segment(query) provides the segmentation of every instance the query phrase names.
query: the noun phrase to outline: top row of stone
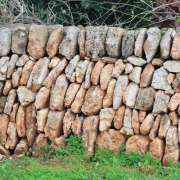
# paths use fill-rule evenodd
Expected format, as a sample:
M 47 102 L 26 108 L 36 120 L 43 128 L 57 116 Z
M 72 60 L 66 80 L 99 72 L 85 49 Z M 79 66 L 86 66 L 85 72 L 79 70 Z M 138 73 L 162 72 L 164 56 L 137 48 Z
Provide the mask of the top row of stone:
M 160 53 L 162 59 L 167 59 L 171 58 L 175 60 L 180 60 L 180 33 L 178 29 L 173 29 L 171 28 L 163 30 L 153 27 L 148 29 L 144 28 L 136 30 L 125 30 L 121 28 L 115 27 L 100 26 L 96 27 L 91 27 L 81 28 L 73 26 L 67 27 L 66 28 L 60 25 L 55 29 L 48 32 L 48 27 L 41 25 L 31 25 L 30 27 L 26 26 L 19 26 L 12 28 L 4 27 L 0 28 L 0 56 L 6 56 L 11 52 L 17 54 L 25 54 L 29 53 L 32 58 L 36 60 L 44 57 L 47 53 L 50 59 L 59 53 L 64 56 L 69 60 L 73 58 L 76 54 L 80 54 L 81 59 L 92 58 L 92 60 L 97 61 L 99 57 L 102 57 L 108 55 L 109 57 L 116 58 L 122 57 L 126 58 L 134 54 L 136 57 L 142 58 L 145 52 L 146 59 L 149 64 L 155 55 L 160 47 Z

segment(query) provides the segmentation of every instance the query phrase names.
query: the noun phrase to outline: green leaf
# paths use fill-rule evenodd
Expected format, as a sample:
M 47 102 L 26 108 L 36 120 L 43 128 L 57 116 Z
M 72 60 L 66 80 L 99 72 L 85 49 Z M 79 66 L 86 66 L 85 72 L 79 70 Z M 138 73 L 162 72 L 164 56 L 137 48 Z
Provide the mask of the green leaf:
M 180 18 L 177 18 L 177 22 L 180 22 Z
M 122 151 L 126 149 L 126 145 L 123 145 L 119 147 L 119 150 Z

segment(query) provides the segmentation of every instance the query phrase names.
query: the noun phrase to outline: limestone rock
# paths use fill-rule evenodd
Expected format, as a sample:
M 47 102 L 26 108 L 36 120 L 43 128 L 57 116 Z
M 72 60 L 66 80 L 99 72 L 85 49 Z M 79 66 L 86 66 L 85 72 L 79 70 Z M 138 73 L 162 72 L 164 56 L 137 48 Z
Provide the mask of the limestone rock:
M 172 111 L 176 110 L 178 106 L 180 103 L 180 93 L 175 93 L 171 98 L 168 104 L 168 108 L 171 112 Z
M 7 100 L 7 96 L 1 96 L 0 99 L 0 114 L 3 113 L 5 105 Z
M 146 111 L 139 111 L 139 122 L 142 123 L 146 116 Z
M 156 66 L 160 66 L 161 68 L 162 64 L 163 66 L 164 60 L 160 58 L 154 58 L 152 61 L 152 65 Z
M 125 68 L 125 66 L 122 60 L 120 59 L 118 59 L 115 63 L 115 65 L 112 72 L 112 77 L 118 78 L 124 70 Z
M 133 110 L 132 117 L 132 127 L 135 135 L 138 135 L 140 130 L 140 123 L 138 117 L 138 110 L 137 112 L 134 108 Z
M 11 29 L 3 27 L 4 28 L 0 28 L 0 40 L 1 38 L 0 45 L 0 56 L 7 56 L 9 54 L 11 47 Z
M 170 72 L 167 78 L 168 83 L 171 84 L 173 81 L 175 77 L 175 75 L 171 73 Z
M 54 111 L 50 110 L 48 114 L 47 122 L 45 128 L 44 126 L 45 137 L 49 138 L 50 139 L 54 139 L 58 137 L 62 134 L 63 128 L 63 118 L 65 114 L 65 111 Z
M 137 84 L 141 83 L 140 82 L 140 78 L 142 69 L 141 67 L 134 67 L 132 71 L 129 75 L 129 79 Z
M 65 138 L 62 136 L 58 137 L 60 138 L 55 138 L 54 142 L 52 142 L 51 146 L 53 146 L 58 149 L 62 149 L 63 148 L 61 147 L 66 145 Z
M 94 62 L 90 62 L 88 65 L 85 77 L 85 88 L 88 89 L 91 87 L 91 73 L 94 67 L 95 63 Z
M 156 27 L 151 27 L 153 28 L 149 28 L 147 31 L 147 39 L 144 44 L 144 46 L 143 46 L 146 57 L 148 63 L 151 62 L 151 61 L 156 53 L 158 49 L 161 37 L 161 33 L 160 29 L 159 29 Z
M 164 92 L 166 93 L 164 94 L 171 96 L 175 94 L 174 90 L 169 90 Z
M 180 32 L 178 33 L 177 33 L 173 40 L 171 51 L 171 54 L 170 54 L 172 58 L 172 59 L 177 60 L 179 60 L 180 58 L 180 43 L 179 45 L 180 37 Z
M 42 109 L 48 107 L 49 103 L 50 93 L 50 89 L 46 88 L 47 87 L 42 87 L 38 92 L 36 96 L 35 105 L 37 110 Z
M 54 69 L 59 63 L 63 58 L 63 57 L 54 56 L 51 60 L 48 66 L 49 68 Z
M 148 114 L 144 120 L 143 121 L 140 127 L 140 133 L 145 136 L 145 135 L 149 134 L 150 131 L 152 127 L 154 121 L 154 117 L 153 114 Z
M 17 146 L 14 152 L 15 155 L 18 155 L 28 152 L 28 147 L 29 149 L 27 139 L 24 138 L 23 137 Z
M 151 63 L 150 63 L 146 65 L 144 69 L 142 75 L 141 73 L 140 87 L 148 87 L 151 83 L 155 68 L 154 67 Z
M 22 106 L 26 106 L 32 102 L 34 102 L 36 97 L 36 94 L 37 93 L 33 92 L 25 86 L 19 86 L 17 91 L 18 97 L 19 100 Z
M 64 108 L 64 100 L 67 89 L 69 85 L 69 83 L 64 74 L 61 74 L 57 79 L 54 86 L 52 87 L 51 92 L 50 102 L 49 106 L 51 110 L 58 110 L 62 111 Z
M 50 59 L 54 57 L 58 52 L 58 50 L 59 46 L 62 41 L 63 37 L 63 30 L 64 29 L 60 28 L 55 30 L 50 34 L 50 36 L 47 43 L 46 50 L 48 55 Z
M 81 30 L 78 36 L 78 42 L 79 50 L 80 58 L 83 59 L 84 59 L 86 55 L 85 48 L 85 42 L 86 36 L 86 32 L 83 28 L 83 30 Z
M 164 62 L 163 66 L 165 66 L 163 67 L 169 71 L 169 72 L 178 73 L 180 72 L 180 61 L 173 61 L 167 60 L 169 61 Z
M 4 145 L 3 147 L 0 143 L 0 154 L 3 155 L 9 155 L 9 153 L 4 147 Z
M 81 111 L 86 115 L 94 115 L 98 113 L 102 109 L 102 105 L 103 99 L 105 95 L 105 91 L 101 90 L 100 86 L 94 86 L 94 85 L 90 87 L 87 92 L 85 98 L 84 104 L 82 106 Z
M 87 26 L 86 34 L 85 49 L 86 55 L 93 58 L 94 59 L 104 56 L 106 53 L 105 49 L 105 45 L 106 35 L 108 31 L 108 27 L 106 26 L 99 26 L 95 27 L 89 26 L 88 28 Z
M 64 56 L 69 60 L 73 58 L 77 53 L 78 49 L 78 35 L 80 31 L 79 28 L 78 28 L 74 26 L 71 26 L 67 28 L 64 35 L 63 39 L 59 47 L 59 54 L 62 54 Z
M 1 144 L 4 145 L 6 144 L 7 138 L 7 132 L 9 121 L 9 116 L 5 114 L 0 114 L 0 134 Z
M 84 141 L 84 146 L 88 148 L 88 152 L 90 153 L 94 153 L 95 144 L 97 137 L 98 133 L 99 117 L 97 116 L 89 116 L 85 118 L 83 122 L 83 128 L 82 126 L 83 131 L 82 138 Z
M 100 81 L 101 89 L 103 90 L 107 90 L 109 81 L 111 80 L 111 76 L 114 66 L 113 64 L 109 64 L 105 66 L 102 70 L 100 76 Z
M 169 113 L 169 116 L 173 123 L 171 124 L 174 125 L 178 125 L 178 116 L 176 112 L 177 111 L 173 111 Z
M 113 64 L 118 60 L 116 58 L 108 57 L 102 57 L 102 59 L 101 59 L 104 63 Z
M 29 56 L 25 54 L 24 54 L 17 60 L 16 65 L 16 66 L 20 67 L 19 66 L 21 67 L 24 66 L 29 59 Z
M 11 78 L 12 75 L 15 69 L 15 66 L 18 59 L 18 55 L 17 54 L 13 54 L 11 57 L 10 61 L 8 63 L 7 76 L 7 78 Z
M 178 73 L 177 72 L 176 77 L 172 83 L 172 86 L 174 90 L 176 93 L 180 93 L 180 73 Z
M 106 38 L 105 45 L 108 56 L 115 58 L 118 58 L 121 54 L 120 50 L 121 48 L 121 43 L 122 37 L 124 33 L 124 29 L 117 27 L 109 27 L 108 30 Z
M 136 102 L 136 98 L 139 90 L 139 88 L 137 84 L 133 82 L 131 82 L 128 86 L 123 96 L 123 101 L 126 106 L 130 108 L 134 108 Z
M 130 74 L 132 72 L 133 68 L 132 64 L 128 63 L 126 63 L 125 66 L 125 74 Z
M 13 88 L 17 88 L 20 84 L 20 82 L 22 71 L 23 70 L 22 67 L 19 67 L 12 75 L 12 84 Z
M 64 70 L 66 66 L 68 63 L 67 59 L 65 58 L 63 58 L 53 70 L 52 69 L 45 80 L 44 79 L 43 85 L 44 85 L 48 88 L 52 87 L 52 86 L 55 82 L 59 75 L 61 75 L 61 74 Z
M 125 59 L 126 58 L 132 55 L 134 50 L 135 36 L 135 31 L 131 30 L 130 30 L 126 32 L 122 39 L 122 55 Z
M 20 103 L 19 105 L 19 103 L 15 103 L 12 108 L 12 111 L 10 115 L 10 122 L 16 123 L 16 118 L 17 112 L 19 108 Z
M 127 140 L 126 145 L 126 154 L 130 154 L 131 150 L 132 152 L 136 152 L 135 151 L 139 153 L 140 155 L 145 153 L 149 151 L 149 148 L 150 140 L 148 136 L 137 135 L 133 135 L 135 136 L 132 136 Z
M 122 104 L 123 100 L 123 96 L 126 89 L 129 83 L 129 80 L 127 75 L 122 75 L 118 77 L 114 91 L 113 100 L 113 108 L 116 110 L 120 108 Z
M 136 66 L 142 66 L 146 64 L 146 61 L 144 59 L 136 57 L 137 56 L 131 56 L 127 58 L 128 62 Z
M 44 128 L 47 122 L 47 117 L 49 112 L 49 108 L 44 108 L 46 109 L 42 109 L 38 111 L 37 112 L 37 117 L 36 115 L 37 123 L 37 129 L 38 131 L 42 131 L 43 133 L 44 129 Z
M 0 60 L 0 81 L 6 81 L 7 76 L 6 75 L 8 66 L 9 58 L 10 57 L 1 57 Z
M 154 98 L 156 92 L 152 87 L 148 87 L 146 88 L 141 88 L 139 89 L 136 101 L 135 109 L 138 109 L 142 111 L 147 111 L 151 110 L 153 106 Z
M 29 39 L 27 50 L 30 56 L 31 56 L 35 59 L 38 59 L 42 58 L 45 54 L 45 50 L 48 38 L 48 32 L 46 26 L 42 25 L 38 25 L 32 24 L 34 25 L 31 25 L 29 30 L 29 34 L 28 41 Z
M 3 95 L 6 95 L 4 96 L 8 95 L 9 92 L 12 88 L 12 80 L 7 80 L 5 83 L 4 90 L 3 91 Z
M 116 80 L 115 79 L 111 79 L 109 83 L 108 84 L 106 95 L 104 96 L 103 103 L 103 108 L 108 108 L 108 107 L 113 105 L 113 96 L 116 83 Z
M 164 70 L 164 67 L 162 67 L 154 71 L 154 73 L 151 85 L 153 87 L 156 89 L 169 90 L 171 90 L 171 86 L 169 84 L 167 80 L 168 72 L 165 68 Z
M 48 65 L 50 61 L 49 59 L 45 57 L 46 58 L 42 58 L 38 61 L 36 63 L 33 68 L 32 73 L 31 71 L 30 77 L 28 81 L 27 86 L 30 90 L 31 88 L 33 92 L 34 92 L 38 91 L 41 87 L 43 83 L 43 82 L 47 76 L 49 72 Z
M 13 53 L 20 54 L 26 54 L 26 51 L 28 39 L 28 29 L 29 28 L 20 26 L 15 28 L 14 28 L 12 32 L 12 46 L 11 48 Z

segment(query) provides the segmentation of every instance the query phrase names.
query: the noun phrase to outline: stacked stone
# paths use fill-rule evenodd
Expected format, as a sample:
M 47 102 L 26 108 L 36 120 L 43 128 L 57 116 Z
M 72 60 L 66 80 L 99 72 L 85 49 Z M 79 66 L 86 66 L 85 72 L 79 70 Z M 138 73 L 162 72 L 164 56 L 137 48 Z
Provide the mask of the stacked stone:
M 169 166 L 167 159 L 173 159 L 174 164 L 179 161 L 180 125 L 180 44 L 180 33 L 174 29 L 166 29 L 160 30 L 156 28 L 132 30 L 125 30 L 121 28 L 100 26 L 96 27 L 65 27 L 61 26 L 47 27 L 43 25 L 33 25 L 29 27 L 21 25 L 15 28 L 0 28 L 0 133 L 0 154 L 8 154 L 8 149 L 17 154 L 28 151 L 36 155 L 38 147 L 49 144 L 54 140 L 50 145 L 60 149 L 65 144 L 65 140 L 71 132 L 76 136 L 82 135 L 85 144 L 90 154 L 95 152 L 95 144 L 101 149 L 108 149 L 114 153 L 121 145 L 126 144 L 126 154 L 136 150 L 141 154 L 149 151 L 152 156 L 158 159 L 165 166 Z

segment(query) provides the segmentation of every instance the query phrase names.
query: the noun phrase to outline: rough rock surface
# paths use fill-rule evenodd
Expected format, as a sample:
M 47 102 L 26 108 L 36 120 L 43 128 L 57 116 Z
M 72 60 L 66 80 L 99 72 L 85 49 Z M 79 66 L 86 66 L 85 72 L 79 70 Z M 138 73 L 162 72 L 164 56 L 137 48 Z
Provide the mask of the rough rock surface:
M 176 34 L 173 40 L 171 51 L 171 54 L 170 54 L 173 59 L 175 60 L 179 60 L 180 58 L 180 43 L 179 45 L 180 37 L 180 32 Z
M 9 92 L 12 88 L 12 80 L 7 80 L 4 87 L 3 94 L 3 95 L 7 96 L 5 95 L 8 95 Z
M 12 84 L 13 88 L 17 88 L 20 84 L 20 82 L 22 71 L 23 70 L 22 67 L 19 67 L 12 75 Z
M 137 112 L 134 108 L 133 110 L 132 117 L 132 127 L 135 135 L 138 135 L 140 130 L 140 123 L 138 117 L 139 119 L 138 114 L 138 110 Z
M 178 73 L 177 72 L 176 77 L 172 83 L 172 86 L 174 90 L 176 93 L 180 93 L 180 73 Z
M 1 57 L 0 62 L 0 81 L 6 81 L 7 75 L 6 76 L 8 66 L 9 58 L 10 57 Z
M 27 139 L 23 138 L 22 138 L 18 145 L 16 147 L 14 154 L 17 155 L 18 155 L 28 152 L 28 146 Z
M 168 83 L 171 84 L 173 81 L 175 77 L 175 75 L 171 73 L 170 72 L 167 78 Z
M 173 111 L 169 113 L 169 116 L 172 121 L 172 125 L 178 125 L 178 114 L 175 112 L 177 111 Z
M 29 56 L 25 54 L 24 54 L 17 60 L 16 65 L 16 66 L 20 66 L 20 67 L 24 66 L 29 59 Z
M 4 114 L 0 114 L 0 134 L 1 144 L 4 145 L 6 144 L 7 138 L 7 131 L 8 127 L 9 119 L 8 115 Z
M 146 116 L 146 111 L 139 111 L 139 122 L 142 123 Z
M 168 104 L 168 108 L 171 112 L 172 111 L 176 110 L 178 106 L 180 103 L 180 93 L 175 93 L 171 98 Z
M 59 136 L 61 137 L 55 138 L 54 142 L 52 142 L 51 146 L 53 146 L 58 149 L 62 149 L 63 148 L 61 147 L 66 145 L 65 138 L 63 136 Z
M 161 68 L 162 64 L 163 66 L 164 60 L 160 58 L 154 58 L 152 61 L 152 65 L 156 66 L 160 66 Z
M 129 79 L 137 84 L 141 83 L 140 82 L 140 78 L 142 69 L 141 67 L 134 67 L 134 68 L 130 74 L 129 75 Z
M 122 60 L 120 59 L 118 59 L 115 63 L 115 65 L 112 72 L 112 77 L 118 78 L 124 70 L 125 68 L 125 66 Z
M 1 96 L 0 99 L 0 113 L 2 114 L 4 112 L 4 108 L 7 100 L 7 96 Z
M 130 74 L 132 72 L 133 68 L 132 64 L 128 63 L 126 63 L 125 66 L 125 74 Z
M 12 108 L 12 110 L 10 116 L 10 122 L 11 122 L 15 123 L 16 121 L 16 116 L 20 103 L 15 103 Z
M 78 40 L 79 52 L 81 59 L 84 59 L 86 54 L 85 49 L 85 44 L 86 32 L 83 28 L 83 30 L 81 30 L 78 36 Z
M 152 127 L 154 121 L 154 117 L 153 114 L 148 114 L 144 120 L 143 121 L 140 127 L 140 133 L 143 135 L 148 135 Z
M 91 84 L 91 74 L 95 64 L 93 63 L 95 62 L 90 62 L 87 68 L 86 74 L 85 77 L 85 88 L 88 89 L 90 88 Z
M 133 56 L 131 56 L 127 58 L 128 62 L 136 66 L 142 66 L 146 64 L 146 61 L 144 59 Z

